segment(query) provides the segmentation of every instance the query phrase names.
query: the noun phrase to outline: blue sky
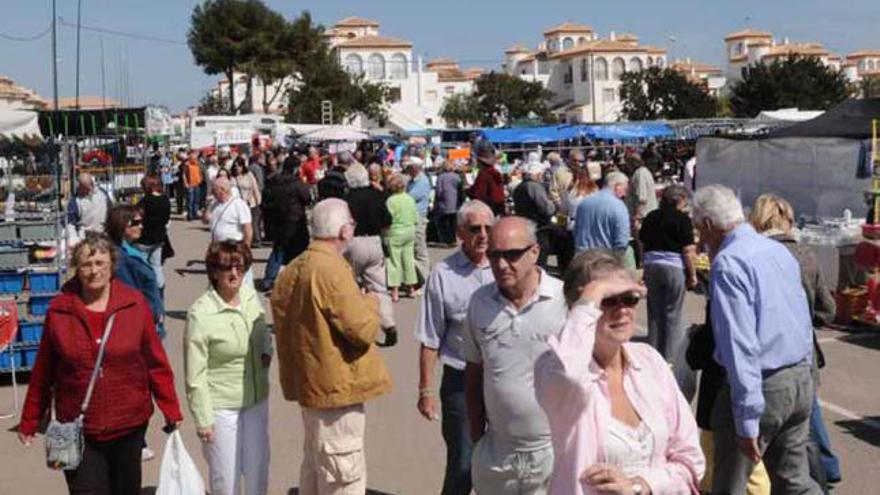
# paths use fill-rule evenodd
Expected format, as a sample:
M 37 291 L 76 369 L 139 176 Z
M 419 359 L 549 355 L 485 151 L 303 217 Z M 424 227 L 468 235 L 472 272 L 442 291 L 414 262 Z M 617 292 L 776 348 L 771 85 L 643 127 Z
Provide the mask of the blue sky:
M 290 19 L 307 9 L 316 21 L 327 26 L 346 16 L 355 15 L 380 21 L 382 34 L 412 40 L 415 54 L 429 59 L 446 55 L 459 59 L 465 67 L 498 68 L 505 48 L 517 42 L 531 48 L 540 41 L 542 30 L 566 20 L 590 25 L 604 37 L 611 31 L 637 33 L 643 43 L 666 47 L 674 58 L 689 56 L 699 61 L 724 66 L 723 35 L 747 26 L 772 31 L 777 38 L 788 37 L 793 41 L 820 42 L 834 52 L 844 54 L 860 49 L 880 49 L 880 33 L 875 25 L 880 16 L 880 0 L 816 1 L 775 0 L 771 1 L 744 0 L 724 2 L 713 0 L 620 1 L 548 0 L 527 2 L 507 0 L 445 0 L 437 3 L 408 0 L 324 0 L 313 2 L 270 0 L 265 2 Z M 195 103 L 216 80 L 194 65 L 188 48 L 184 43 L 190 15 L 198 0 L 83 0 L 83 25 L 179 41 L 171 43 L 134 39 L 82 30 L 81 95 L 101 95 L 101 45 L 103 39 L 106 95 L 121 100 L 125 92 L 131 104 L 161 103 L 176 111 Z M 19 42 L 0 37 L 0 72 L 51 99 L 51 35 L 33 41 Z M 42 33 L 51 23 L 51 0 L 2 0 L 0 35 L 26 37 Z M 59 96 L 73 96 L 75 83 L 75 29 L 59 23 Z M 76 0 L 58 0 L 58 16 L 71 25 L 76 21 Z

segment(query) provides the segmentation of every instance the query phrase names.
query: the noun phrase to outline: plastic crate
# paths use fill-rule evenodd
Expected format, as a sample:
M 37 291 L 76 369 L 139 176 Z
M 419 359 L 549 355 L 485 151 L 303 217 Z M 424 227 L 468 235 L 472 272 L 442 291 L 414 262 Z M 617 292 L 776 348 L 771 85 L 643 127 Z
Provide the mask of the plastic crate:
M 0 242 L 13 242 L 18 239 L 17 234 L 17 227 L 15 223 L 11 222 L 2 222 L 0 225 Z
M 33 270 L 28 274 L 29 286 L 29 290 L 37 292 L 53 292 L 59 290 L 60 284 L 60 273 L 57 271 L 41 271 Z
M 22 292 L 24 287 L 24 273 L 16 271 L 5 271 L 0 273 L 0 293 L 7 294 L 18 294 Z
M 21 363 L 27 368 L 33 368 L 36 362 L 38 352 L 38 348 L 34 347 L 21 350 Z
M 0 268 L 15 268 L 27 266 L 29 262 L 27 249 L 15 248 L 10 248 L 0 248 Z
M 10 350 L 5 348 L 0 354 L 0 370 L 8 370 L 12 368 L 12 360 L 14 359 L 16 368 L 20 368 L 22 361 L 20 353 L 13 351 L 10 355 Z
M 18 238 L 23 241 L 32 240 L 52 240 L 57 238 L 56 225 L 54 222 L 21 222 L 17 224 L 18 226 Z
M 18 341 L 25 343 L 36 343 L 40 341 L 43 331 L 43 322 L 35 321 L 21 320 L 19 322 Z
M 47 314 L 49 303 L 54 296 L 46 295 L 31 295 L 29 300 L 28 307 L 29 314 L 33 316 L 41 316 Z

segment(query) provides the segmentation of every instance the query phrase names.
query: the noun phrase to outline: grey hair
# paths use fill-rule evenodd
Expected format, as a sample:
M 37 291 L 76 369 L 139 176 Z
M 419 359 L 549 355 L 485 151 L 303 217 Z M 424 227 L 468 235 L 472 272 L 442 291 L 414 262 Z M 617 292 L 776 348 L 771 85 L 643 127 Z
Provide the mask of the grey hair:
M 352 154 L 348 151 L 341 151 L 337 156 L 337 160 L 339 164 L 344 165 L 350 165 L 354 162 Z
M 632 276 L 625 268 L 620 258 L 611 251 L 604 249 L 591 249 L 580 253 L 571 261 L 563 277 L 563 291 L 567 304 L 571 306 L 580 299 L 584 287 L 593 281 L 607 276 L 612 273 L 623 272 L 630 276 Z
M 106 234 L 94 232 L 86 232 L 83 239 L 73 247 L 69 260 L 70 266 L 75 272 L 78 269 L 81 258 L 87 258 L 99 253 L 108 253 L 111 261 L 111 273 L 115 274 L 116 266 L 118 262 L 119 254 L 112 240 Z
M 86 172 L 78 174 L 77 180 L 78 184 L 83 186 L 94 187 L 94 180 L 91 174 Z
M 706 218 L 716 227 L 725 231 L 745 222 L 745 217 L 742 206 L 734 191 L 727 187 L 720 185 L 710 185 L 698 189 L 694 196 L 693 203 L 693 214 L 695 222 L 700 222 Z
M 612 188 L 618 184 L 628 184 L 629 178 L 623 173 L 618 171 L 614 171 L 607 174 L 605 178 L 605 183 L 606 187 Z
M 312 238 L 317 239 L 334 239 L 338 237 L 341 229 L 347 224 L 353 220 L 349 209 L 347 203 L 343 200 L 336 198 L 329 198 L 319 202 L 314 206 L 310 223 L 311 233 Z
M 371 173 L 377 173 L 381 174 L 382 168 L 382 166 L 377 163 L 373 163 L 369 165 L 368 172 Z
M 493 212 L 487 204 L 479 200 L 470 200 L 463 204 L 459 209 L 456 218 L 458 227 L 462 227 L 467 226 L 468 218 L 471 214 L 481 213 L 485 213 L 491 218 L 491 223 L 495 223 L 495 217 Z
M 370 183 L 369 173 L 365 167 L 359 163 L 355 162 L 348 168 L 344 174 L 349 187 L 353 189 L 369 187 Z
M 668 186 L 663 190 L 661 198 L 661 204 L 664 204 L 672 206 L 677 206 L 679 202 L 689 196 L 688 190 L 684 187 L 676 184 Z

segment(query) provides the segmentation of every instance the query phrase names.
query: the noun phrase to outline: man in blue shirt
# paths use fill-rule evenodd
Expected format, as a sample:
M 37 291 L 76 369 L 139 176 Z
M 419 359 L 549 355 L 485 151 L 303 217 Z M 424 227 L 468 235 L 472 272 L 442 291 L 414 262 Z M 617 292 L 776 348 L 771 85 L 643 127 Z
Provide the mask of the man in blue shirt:
M 745 222 L 742 206 L 732 190 L 714 185 L 698 189 L 693 202 L 695 223 L 712 256 L 709 291 L 711 320 L 715 343 L 715 359 L 726 371 L 726 383 L 719 392 L 712 410 L 712 426 L 715 446 L 713 493 L 734 494 L 745 493 L 747 480 L 756 463 L 763 459 L 769 474 L 774 493 L 820 494 L 820 487 L 810 478 L 807 450 L 813 389 L 810 367 L 813 341 L 812 323 L 798 263 L 785 246 L 759 234 Z
M 429 178 L 422 171 L 423 161 L 416 157 L 408 157 L 404 162 L 405 170 L 411 178 L 407 185 L 407 193 L 415 200 L 419 216 L 415 234 L 415 258 L 419 284 L 423 284 L 427 279 L 430 268 L 427 241 L 428 214 L 432 188 Z
M 583 199 L 577 207 L 573 232 L 576 252 L 599 248 L 615 251 L 622 259 L 629 245 L 631 231 L 629 214 L 626 205 L 623 201 L 627 194 L 629 183 L 627 176 L 619 172 L 610 172 L 605 179 L 606 185 L 602 190 Z

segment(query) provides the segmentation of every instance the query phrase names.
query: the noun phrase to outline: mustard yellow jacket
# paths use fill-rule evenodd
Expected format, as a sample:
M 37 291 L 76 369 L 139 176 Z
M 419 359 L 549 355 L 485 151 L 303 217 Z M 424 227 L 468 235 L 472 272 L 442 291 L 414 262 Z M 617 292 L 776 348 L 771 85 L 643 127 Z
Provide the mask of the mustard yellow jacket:
M 322 409 L 335 408 L 358 404 L 391 391 L 392 382 L 384 362 L 374 344 L 380 325 L 377 300 L 361 294 L 349 265 L 330 244 L 317 240 L 312 242 L 307 250 L 288 264 L 278 277 L 271 297 L 279 364 L 280 380 L 285 398 L 310 408 Z

